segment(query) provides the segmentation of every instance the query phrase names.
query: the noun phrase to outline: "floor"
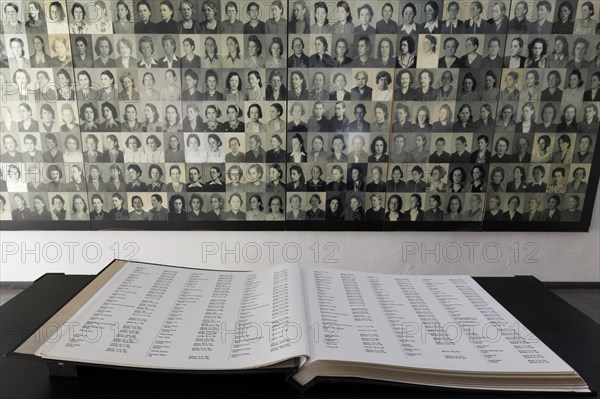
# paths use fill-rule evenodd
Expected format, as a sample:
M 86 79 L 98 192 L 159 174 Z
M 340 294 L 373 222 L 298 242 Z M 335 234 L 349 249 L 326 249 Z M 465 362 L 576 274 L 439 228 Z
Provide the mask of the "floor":
M 552 291 L 585 314 L 600 324 L 600 288 L 597 289 L 593 288 L 589 289 L 585 288 L 571 288 L 567 289 L 552 289 Z M 0 285 L 0 305 L 5 303 L 26 288 L 26 284 L 20 284 L 17 286 L 8 286 L 8 287 Z

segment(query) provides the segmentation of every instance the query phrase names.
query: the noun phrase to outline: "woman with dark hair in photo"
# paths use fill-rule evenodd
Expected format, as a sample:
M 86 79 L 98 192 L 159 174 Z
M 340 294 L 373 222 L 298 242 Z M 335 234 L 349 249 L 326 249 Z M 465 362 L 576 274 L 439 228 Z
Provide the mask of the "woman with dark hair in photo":
M 113 134 L 107 135 L 105 140 L 106 146 L 105 157 L 106 161 L 113 163 L 120 163 L 124 162 L 124 154 L 122 150 L 120 150 L 119 144 L 117 136 Z
M 215 221 L 222 220 L 224 215 L 223 208 L 224 200 L 220 194 L 216 193 L 212 193 L 210 196 L 210 210 L 204 214 L 203 220 L 211 221 Z
M 208 104 L 205 109 L 205 122 L 202 128 L 202 132 L 220 132 L 224 131 L 224 124 L 217 119 L 222 117 L 220 109 L 215 104 Z
M 345 35 L 352 34 L 354 29 L 354 25 L 352 22 L 352 18 L 350 6 L 347 1 L 341 0 L 336 3 L 337 9 L 338 22 L 332 25 L 333 33 L 338 34 Z M 298 33 L 303 33 L 301 32 L 295 32 Z
M 150 182 L 147 186 L 147 192 L 162 192 L 166 191 L 166 185 L 161 179 L 163 176 L 163 169 L 157 164 L 151 164 L 148 169 L 148 177 L 150 178 Z
M 384 37 L 379 42 L 377 52 L 376 67 L 381 68 L 394 68 L 396 63 L 396 59 L 394 53 L 394 44 L 390 38 Z M 391 84 L 391 75 L 388 83 Z
M 104 201 L 101 195 L 96 193 L 91 196 L 91 201 L 93 209 L 90 213 L 90 217 L 92 221 L 109 220 L 111 215 L 103 209 Z
M 434 122 L 432 126 L 432 132 L 448 132 L 452 131 L 452 125 L 453 115 L 452 110 L 448 104 L 442 104 L 438 112 L 438 121 Z
M 147 184 L 141 180 L 143 173 L 142 169 L 137 163 L 132 163 L 126 166 L 127 175 L 129 182 L 126 187 L 127 187 L 127 192 L 147 192 Z
M 47 220 L 52 220 L 52 216 L 51 212 L 47 209 L 46 200 L 48 200 L 41 195 L 35 195 L 33 198 L 33 205 L 29 219 L 30 220 L 40 221 Z
M 348 201 L 348 207 L 346 217 L 345 219 L 349 221 L 361 221 L 365 220 L 363 204 L 361 197 L 357 195 L 352 195 Z
M 468 212 L 464 215 L 465 221 L 474 221 L 481 222 L 483 216 L 482 207 L 481 207 L 483 200 L 482 195 L 474 194 L 469 197 L 469 202 L 470 208 Z
M 461 90 L 459 93 L 458 100 L 461 101 L 473 102 L 482 100 L 481 93 L 477 89 L 477 82 L 475 77 L 472 72 L 468 72 L 464 75 L 461 86 Z
M 208 134 L 208 138 L 207 140 L 208 144 L 208 148 L 207 153 L 206 162 L 213 163 L 225 163 L 225 155 L 221 148 L 223 144 L 221 138 L 216 134 L 212 133 Z
M 246 88 L 244 95 L 244 100 L 249 101 L 260 101 L 264 100 L 263 87 L 262 79 L 260 74 L 257 70 L 253 70 L 248 73 L 248 85 Z
M 230 210 L 224 213 L 222 219 L 229 221 L 246 221 L 246 213 L 242 209 L 244 202 L 240 193 L 234 193 L 230 195 L 228 202 L 230 206 Z
M 325 211 L 324 211 L 318 207 L 322 202 L 321 197 L 317 194 L 312 194 L 309 200 L 309 203 L 311 207 L 306 213 L 306 220 L 325 220 Z
M 207 36 L 204 41 L 204 54 L 201 58 L 201 66 L 203 69 L 220 68 L 222 67 L 222 62 L 221 58 L 218 54 L 218 48 L 216 40 L 211 36 Z
M 306 187 L 304 173 L 302 169 L 299 165 L 292 165 L 289 169 L 289 174 L 290 178 L 286 188 L 288 192 L 301 192 L 306 191 Z
M 462 206 L 462 202 L 459 196 L 455 194 L 450 196 L 446 210 L 446 214 L 442 217 L 444 221 L 464 221 L 464 217 L 462 214 L 463 207 Z
M 457 120 L 453 126 L 453 132 L 468 133 L 472 133 L 474 129 L 473 118 L 473 113 L 470 104 L 464 104 L 460 106 L 457 116 Z
M 266 162 L 271 163 L 286 163 L 287 155 L 285 151 L 282 147 L 283 143 L 283 140 L 279 134 L 273 134 L 271 138 L 271 143 L 272 149 L 266 151 Z
M 585 89 L 584 85 L 584 81 L 581 72 L 577 69 L 575 69 L 570 72 L 567 84 L 568 86 L 563 92 L 562 102 L 569 104 L 580 104 L 583 98 Z
M 218 73 L 212 69 L 208 69 L 205 74 L 205 90 L 200 96 L 202 101 L 223 101 L 224 97 L 222 93 L 218 91 Z
M 550 162 L 552 156 L 551 139 L 549 135 L 543 135 L 538 138 L 537 142 L 537 146 L 535 151 L 533 151 L 532 158 L 532 162 L 537 163 L 546 163 Z
M 499 166 L 495 166 L 490 174 L 491 178 L 489 183 L 492 190 L 492 192 L 504 192 L 506 191 L 503 183 L 505 178 L 505 172 L 503 168 Z
M 586 68 L 590 67 L 590 62 L 585 59 L 588 49 L 590 45 L 589 41 L 581 37 L 577 37 L 574 42 L 573 47 L 573 58 L 566 63 L 566 68 Z
M 505 221 L 518 222 L 522 221 L 522 214 L 517 210 L 520 205 L 520 199 L 517 195 L 512 195 L 507 202 L 507 211 L 504 212 L 504 217 Z
M 340 197 L 332 197 L 327 200 L 326 215 L 326 220 L 329 221 L 339 222 L 344 220 L 344 211 L 343 204 Z
M 424 221 L 424 212 L 422 208 L 422 199 L 421 195 L 417 194 L 412 194 L 409 198 L 409 208 L 404 214 L 405 220 L 408 221 L 417 222 Z
M 230 71 L 225 80 L 225 99 L 228 101 L 239 102 L 244 101 L 244 93 L 242 90 L 242 79 L 240 75 L 235 71 Z
M 179 79 L 175 70 L 173 69 L 167 69 L 164 74 L 165 84 L 162 88 L 161 93 L 161 101 L 181 101 L 181 89 L 179 83 Z
M 388 162 L 389 158 L 387 154 L 388 147 L 386 139 L 382 136 L 376 136 L 372 141 L 370 146 L 371 154 L 369 155 L 368 162 L 371 163 L 375 163 Z
M 591 35 L 595 33 L 596 27 L 597 22 L 592 18 L 595 14 L 594 5 L 592 1 L 584 1 L 581 6 L 581 14 L 582 18 L 575 21 L 573 32 L 575 34 L 587 34 Z
M 505 104 L 500 111 L 500 115 L 496 122 L 496 126 L 495 131 L 498 133 L 514 133 L 516 124 L 514 121 L 514 109 L 512 104 Z
M 168 219 L 169 221 L 186 222 L 187 220 L 187 213 L 185 210 L 185 196 L 178 194 L 174 194 L 169 200 L 169 208 Z
M 266 192 L 274 192 L 285 193 L 285 185 L 282 180 L 284 175 L 284 172 L 280 165 L 275 163 L 270 165 L 269 170 L 269 181 L 266 185 Z
M 121 132 L 121 126 L 120 122 L 116 119 L 118 115 L 116 107 L 111 103 L 105 102 L 101 104 L 101 112 L 104 120 L 99 126 L 98 130 L 104 132 Z
M 482 61 L 482 57 L 477 51 L 479 44 L 479 39 L 474 36 L 472 37 L 468 37 L 465 42 L 465 46 L 466 54 L 461 57 L 460 61 L 462 66 L 465 68 L 480 69 Z
M 448 193 L 462 193 L 466 192 L 466 187 L 465 185 L 467 177 L 465 170 L 461 167 L 457 165 L 451 172 L 449 176 L 450 180 L 448 187 Z
M 278 195 L 274 195 L 269 198 L 268 205 L 268 211 L 265 217 L 265 221 L 284 221 L 285 217 L 282 198 Z
M 411 175 L 412 179 L 407 181 L 406 186 L 407 192 L 426 192 L 427 186 L 426 182 L 424 180 L 424 171 L 422 167 L 418 165 L 414 165 L 411 171 Z
M 399 46 L 399 52 L 397 58 L 397 68 L 415 68 L 417 64 L 416 44 L 414 38 L 411 36 L 405 36 L 400 39 Z
M 428 106 L 423 105 L 418 108 L 415 117 L 415 122 L 413 126 L 413 130 L 420 133 L 431 132 L 432 130 L 432 126 L 430 122 L 430 112 Z
M 595 71 L 590 78 L 590 89 L 584 92 L 583 101 L 589 101 L 600 102 L 600 71 Z M 600 48 L 600 42 L 599 44 L 599 50 Z
M 552 25 L 552 34 L 572 34 L 574 29 L 574 22 L 573 20 L 575 15 L 572 3 L 569 1 L 562 1 L 558 7 L 558 12 L 557 14 L 558 18 Z
M 33 68 L 43 68 L 50 67 L 52 60 L 50 56 L 46 51 L 45 46 L 45 42 L 42 36 L 34 36 L 32 40 L 33 48 L 30 48 L 30 66 Z M 75 67 L 86 67 L 76 64 Z M 87 67 L 92 67 L 91 66 L 91 61 Z M 3 56 L 5 51 L 2 51 Z M 76 38 L 76 43 L 78 43 L 77 40 Z M 5 66 L 8 68 L 8 65 Z
M 590 103 L 585 106 L 584 113 L 584 119 L 579 123 L 578 128 L 578 133 L 589 134 L 594 134 L 600 131 L 600 124 L 598 114 L 598 107 L 595 103 Z
M 329 45 L 326 36 L 317 36 L 315 39 L 315 54 L 312 54 L 309 58 L 309 67 L 314 68 L 326 68 L 333 67 L 334 61 L 328 53 L 329 49 Z
M 433 72 L 427 69 L 423 69 L 419 74 L 419 87 L 416 91 L 416 101 L 434 101 L 437 99 L 438 91 L 433 85 L 434 83 L 434 76 Z
M 547 206 L 543 213 L 542 220 L 548 222 L 558 222 L 562 220 L 562 212 L 559 208 L 561 202 L 561 197 L 555 194 L 549 197 L 547 202 Z
M 64 101 L 75 101 L 75 93 L 74 86 L 72 81 L 71 76 L 67 70 L 63 69 L 59 69 L 56 73 L 56 79 L 55 83 L 58 87 L 57 94 L 57 100 Z M 114 100 L 114 91 L 112 97 Z
M 440 195 L 435 194 L 430 196 L 429 197 L 429 209 L 424 212 L 424 221 L 429 222 L 439 222 L 443 221 L 443 211 L 439 208 L 442 204 Z
M 245 132 L 245 123 L 240 121 L 240 118 L 243 118 L 243 110 L 236 104 L 229 104 L 227 107 L 226 112 L 228 120 L 224 124 L 223 131 L 228 132 Z
M 265 124 L 261 122 L 263 115 L 262 109 L 259 104 L 254 103 L 249 106 L 247 113 L 248 122 L 247 122 L 245 127 L 247 133 L 264 133 L 267 129 Z
M 545 40 L 539 37 L 534 38 L 528 46 L 529 56 L 524 64 L 528 68 L 546 68 L 546 54 L 548 51 L 548 45 Z
M 429 159 L 430 155 L 427 143 L 427 138 L 426 134 L 422 133 L 418 133 L 414 135 L 415 139 L 415 148 L 411 151 L 410 156 L 410 161 L 418 163 L 427 163 Z
M 563 113 L 561 117 L 561 122 L 557 126 L 556 132 L 560 133 L 576 133 L 579 127 L 579 125 L 576 119 L 576 108 L 573 104 L 569 104 L 564 108 Z
M 372 19 L 374 14 L 372 7 L 368 4 L 364 4 L 359 6 L 357 10 L 359 24 L 354 27 L 353 32 L 355 34 L 369 34 L 373 35 L 376 33 L 375 29 L 371 24 Z
M 521 166 L 515 166 L 513 170 L 513 180 L 507 183 L 506 192 L 527 192 L 527 184 L 526 182 L 527 178 L 525 169 Z
M 308 92 L 306 80 L 303 73 L 297 70 L 292 72 L 291 71 L 290 80 L 291 84 L 288 93 L 288 100 L 304 101 L 308 99 Z
M 529 207 L 527 212 L 523 213 L 521 220 L 531 222 L 538 222 L 542 221 L 542 213 L 538 210 L 541 202 L 539 196 L 533 195 L 529 198 L 528 203 Z
M 322 1 L 317 1 L 314 5 L 314 17 L 315 23 L 310 26 L 310 32 L 313 34 L 329 34 L 333 33 L 333 29 L 329 22 L 328 17 L 329 11 L 326 3 Z
M 482 133 L 491 135 L 493 134 L 496 122 L 492 116 L 492 109 L 490 105 L 486 103 L 481 105 L 480 110 L 480 119 L 477 120 L 474 125 L 474 133 Z
M 155 26 L 155 32 L 163 34 L 174 33 L 178 33 L 178 22 L 174 19 L 175 15 L 174 7 L 170 0 L 162 0 L 159 7 L 161 19 Z
M 183 120 L 182 124 L 184 132 L 199 132 L 203 131 L 204 123 L 200 115 L 200 111 L 197 105 L 192 103 L 193 104 L 187 104 L 186 109 L 186 116 Z
M 437 44 L 437 38 L 432 35 L 428 34 L 422 36 L 421 42 L 419 46 L 419 59 L 417 65 L 419 68 L 425 67 L 434 68 L 438 65 Z
M 396 74 L 396 83 L 399 87 L 395 88 L 394 93 L 394 101 L 412 101 L 416 100 L 418 95 L 417 90 L 412 86 L 414 82 L 412 72 L 407 69 L 403 69 Z M 399 110 L 398 106 L 401 105 L 400 103 L 396 104 L 396 109 Z M 404 107 L 408 108 L 405 104 Z
M 22 119 L 17 124 L 19 132 L 25 133 L 30 132 L 34 133 L 39 131 L 39 124 L 37 120 L 33 119 L 33 111 L 31 107 L 28 103 L 24 102 L 19 105 L 18 109 Z
M 263 45 L 259 38 L 255 35 L 251 35 L 248 39 L 248 45 L 247 50 L 245 54 L 244 63 L 245 68 L 252 68 L 257 69 L 265 67 L 265 60 L 262 54 L 263 50 Z
M 79 194 L 75 194 L 72 199 L 72 203 L 70 216 L 70 220 L 77 221 L 90 221 L 87 205 L 83 197 Z
M 576 167 L 572 172 L 573 181 L 567 183 L 566 188 L 566 192 L 580 193 L 584 194 L 587 192 L 588 184 L 582 179 L 585 179 L 587 175 L 586 169 L 582 167 Z
M 282 105 L 278 103 L 272 103 L 269 108 L 269 115 L 270 119 L 267 125 L 267 133 L 273 134 L 276 133 L 283 134 L 285 133 L 286 125 L 285 121 L 283 120 L 284 114 L 283 116 L 284 111 Z
M 474 165 L 471 171 L 471 180 L 467 191 L 474 193 L 484 193 L 486 190 L 486 182 L 485 178 L 486 176 L 485 169 L 482 165 L 478 164 L 479 165 Z
M 510 142 L 508 138 L 504 137 L 500 137 L 496 140 L 495 149 L 495 154 L 491 157 L 490 162 L 495 163 L 510 162 L 512 159 L 511 155 L 509 152 Z
M 116 19 L 113 23 L 113 32 L 116 34 L 134 34 L 134 23 L 132 13 L 129 6 L 125 0 L 118 0 L 116 4 Z
M 96 164 L 91 164 L 88 168 L 87 186 L 89 191 L 102 192 L 107 191 L 107 187 L 106 183 L 104 183 L 100 167 Z
M 552 163 L 571 163 L 573 155 L 573 147 L 571 143 L 571 137 L 566 134 L 561 134 L 557 140 L 558 147 L 558 151 L 554 152 L 552 155 Z
M 69 28 L 69 32 L 72 34 L 83 34 L 90 33 L 90 26 L 88 22 L 86 22 L 86 13 L 85 8 L 80 2 L 75 2 L 71 7 L 71 16 L 74 18 L 70 21 Z
M 541 122 L 536 125 L 535 131 L 541 133 L 552 133 L 556 132 L 557 126 L 554 122 L 558 112 L 554 104 L 550 103 L 546 103 L 543 107 L 541 111 Z
M 481 97 L 482 101 L 494 102 L 498 101 L 499 89 L 497 85 L 498 79 L 496 75 L 493 70 L 488 70 L 485 75 L 484 80 L 484 86 L 481 91 Z
M 106 191 L 119 192 L 125 192 L 127 188 L 126 182 L 125 181 L 125 177 L 119 165 L 117 164 L 111 164 L 109 168 L 110 174 L 110 178 L 108 182 L 106 182 Z
M 125 201 L 123 197 L 120 193 L 116 192 L 112 194 L 111 199 L 113 204 L 113 208 L 109 212 L 108 219 L 120 221 L 125 220 L 129 220 L 129 214 L 128 210 L 124 206 Z
M 443 193 L 448 191 L 448 185 L 441 180 L 446 176 L 446 171 L 444 167 L 440 165 L 434 165 L 430 172 L 431 181 L 428 183 L 427 190 L 428 193 Z
M 291 143 L 291 150 L 288 154 L 287 158 L 287 162 L 298 163 L 302 163 L 307 162 L 307 156 L 306 151 L 304 147 L 304 140 L 300 134 L 297 133 L 292 136 L 290 143 Z
M 189 210 L 187 214 L 187 219 L 190 221 L 205 220 L 206 213 L 202 209 L 204 205 L 204 201 L 200 195 L 195 193 L 190 196 L 189 201 Z
M 286 59 L 284 55 L 284 48 L 283 43 L 280 37 L 273 37 L 270 45 L 268 51 L 271 57 L 266 60 L 266 68 L 285 68 L 286 64 Z
M 261 196 L 257 194 L 252 194 L 248 201 L 250 208 L 246 214 L 246 219 L 250 221 L 264 221 L 266 218 L 266 213 L 264 212 L 264 208 Z

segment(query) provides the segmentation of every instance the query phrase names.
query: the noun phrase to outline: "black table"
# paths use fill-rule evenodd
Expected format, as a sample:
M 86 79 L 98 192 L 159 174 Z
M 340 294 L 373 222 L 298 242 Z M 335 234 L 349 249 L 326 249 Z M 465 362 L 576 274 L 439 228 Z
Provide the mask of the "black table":
M 45 274 L 27 289 L 0 308 L 0 348 L 2 355 L 0 359 L 0 399 L 93 398 L 145 398 L 213 397 L 226 398 L 239 398 L 259 395 L 265 398 L 356 398 L 360 397 L 379 398 L 548 398 L 600 398 L 598 391 L 600 379 L 600 326 L 547 289 L 540 281 L 530 276 L 504 277 L 478 277 L 476 281 L 519 320 L 568 363 L 583 377 L 594 392 L 590 395 L 560 394 L 515 394 L 492 392 L 453 392 L 428 389 L 343 382 L 320 382 L 302 395 L 286 382 L 283 375 L 271 374 L 253 374 L 185 375 L 89 368 L 80 369 L 80 378 L 49 378 L 46 363 L 42 361 L 8 358 L 4 356 L 95 277 L 88 275 Z

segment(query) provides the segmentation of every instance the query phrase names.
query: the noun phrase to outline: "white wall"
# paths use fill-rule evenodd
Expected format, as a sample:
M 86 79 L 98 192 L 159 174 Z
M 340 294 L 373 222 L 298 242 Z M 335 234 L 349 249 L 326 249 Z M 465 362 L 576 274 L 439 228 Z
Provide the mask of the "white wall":
M 43 231 L 0 231 L 1 256 L 0 281 L 32 281 L 47 272 L 63 272 L 69 274 L 95 274 L 114 258 L 132 258 L 142 261 L 207 268 L 240 269 L 260 268 L 286 261 L 296 261 L 302 264 L 402 274 L 467 274 L 475 276 L 496 276 L 533 275 L 543 281 L 600 281 L 600 193 L 597 193 L 592 226 L 588 233 L 566 233 L 550 232 L 540 233 L 518 232 L 480 233 L 466 232 L 213 232 L 103 231 L 99 232 Z

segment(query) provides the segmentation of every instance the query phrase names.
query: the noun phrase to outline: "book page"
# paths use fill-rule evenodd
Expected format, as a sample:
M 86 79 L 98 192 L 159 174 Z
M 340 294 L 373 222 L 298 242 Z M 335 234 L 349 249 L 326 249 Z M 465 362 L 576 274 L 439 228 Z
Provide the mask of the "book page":
M 335 360 L 443 370 L 527 372 L 567 371 L 572 369 L 539 340 L 471 278 L 467 276 L 407 276 L 375 274 L 327 269 L 306 269 L 302 270 L 307 302 L 312 360 Z
M 164 369 L 201 370 L 217 370 L 254 368 L 309 354 L 306 338 L 302 333 L 305 329 L 305 313 L 299 267 L 295 265 L 283 265 L 256 272 L 230 272 L 193 269 L 129 262 L 40 348 L 35 354 L 47 358 L 88 363 Z

